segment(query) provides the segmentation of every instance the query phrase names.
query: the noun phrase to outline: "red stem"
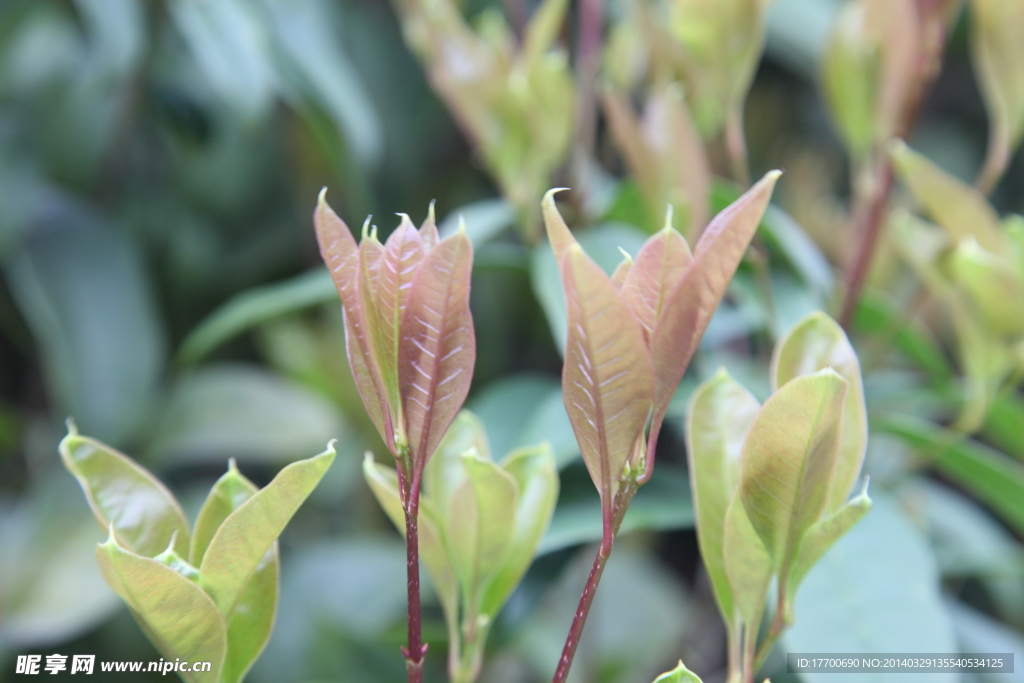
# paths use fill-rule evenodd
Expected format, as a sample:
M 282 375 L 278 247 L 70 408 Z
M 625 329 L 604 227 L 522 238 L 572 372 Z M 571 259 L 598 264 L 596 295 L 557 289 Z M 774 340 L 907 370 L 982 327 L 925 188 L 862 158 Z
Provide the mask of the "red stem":
M 400 466 L 399 471 L 400 488 L 404 493 L 404 505 L 406 528 L 407 562 L 408 646 L 401 649 L 406 662 L 409 683 L 422 683 L 423 675 L 423 663 L 428 646 L 422 642 L 421 629 L 421 611 L 418 536 L 418 507 L 422 472 L 414 472 L 407 489 L 405 482 L 409 480 L 404 476 Z
M 577 56 L 577 82 L 578 98 L 577 121 L 577 151 L 580 155 L 578 163 L 589 158 L 593 148 L 596 125 L 596 86 L 601 50 L 603 22 L 603 0 L 579 0 L 579 10 Z
M 630 480 L 621 483 L 623 487 L 616 496 L 610 519 L 605 519 L 603 538 L 582 593 L 578 607 L 573 619 L 552 683 L 564 683 L 567 678 L 595 595 L 606 564 L 611 553 L 615 537 L 621 525 L 627 509 L 638 486 L 635 480 Z

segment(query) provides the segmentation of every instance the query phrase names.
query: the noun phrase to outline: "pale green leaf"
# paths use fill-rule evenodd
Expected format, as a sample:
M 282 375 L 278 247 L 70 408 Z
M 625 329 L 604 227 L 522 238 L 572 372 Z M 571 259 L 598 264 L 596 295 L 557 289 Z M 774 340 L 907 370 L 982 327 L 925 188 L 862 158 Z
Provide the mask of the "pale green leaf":
M 1024 308 L 1021 304 L 1024 299 L 1024 270 L 1019 271 L 1014 268 L 1015 264 L 1007 258 L 1008 254 L 994 254 L 984 249 L 972 238 L 959 243 L 950 256 L 948 263 L 954 278 L 963 286 L 987 327 L 998 335 L 1013 337 L 1024 334 Z
M 984 248 L 995 253 L 1003 253 L 1006 247 L 1006 239 L 1001 229 L 998 216 L 980 192 L 948 174 L 925 157 L 913 151 L 903 141 L 896 141 L 889 150 L 896 169 L 900 177 L 931 219 L 949 232 L 957 241 L 973 237 Z
M 681 660 L 673 670 L 660 675 L 655 679 L 654 683 L 702 683 L 701 679 L 691 671 L 687 669 Z
M 264 488 L 250 498 L 226 518 L 209 543 L 200 566 L 201 586 L 213 599 L 224 614 L 231 615 L 249 581 L 296 511 L 320 481 L 333 461 L 336 454 L 332 442 L 325 452 L 317 456 L 288 465 Z
M 841 447 L 827 507 L 829 513 L 836 511 L 845 503 L 860 472 L 867 446 L 868 430 L 867 413 L 860 367 L 856 352 L 841 327 L 825 313 L 815 312 L 805 317 L 776 345 L 771 364 L 772 389 L 776 390 L 798 376 L 810 374 L 830 367 L 849 382 L 842 420 Z
M 276 542 L 268 551 L 243 590 L 234 611 L 228 620 L 227 629 L 228 646 L 221 683 L 241 680 L 248 669 L 256 660 L 270 636 L 275 618 L 278 596 L 279 564 Z M 200 565 L 209 543 L 226 518 L 257 493 L 258 488 L 238 471 L 235 462 L 231 459 L 228 471 L 214 485 L 199 513 L 194 529 L 191 552 L 191 564 Z
M 184 514 L 174 496 L 149 472 L 123 454 L 93 439 L 79 435 L 73 423 L 69 422 L 69 433 L 61 442 L 59 448 L 64 465 L 78 480 L 84 491 L 98 523 L 104 528 L 113 527 L 115 536 L 123 547 L 145 557 L 152 557 L 165 550 L 174 538 L 174 547 L 181 556 L 188 556 L 189 528 Z
M 722 369 L 714 377 L 700 385 L 693 393 L 687 413 L 686 444 L 701 556 L 711 581 L 719 608 L 728 623 L 733 619 L 732 594 L 724 565 L 726 512 L 734 496 L 739 479 L 739 465 L 744 441 L 760 407 L 756 398 Z
M 420 514 L 418 520 L 418 529 L 420 556 L 442 605 L 448 621 L 458 620 L 458 584 L 440 532 L 440 518 L 433 509 L 428 498 L 420 499 Z M 367 452 L 363 464 L 364 475 L 376 499 L 398 530 L 405 536 L 406 528 L 404 511 L 399 492 L 397 474 L 393 468 L 380 465 L 375 462 L 371 453 Z
M 482 598 L 480 612 L 494 617 L 518 584 L 529 567 L 548 528 L 553 514 L 559 491 L 559 479 L 555 463 L 555 457 L 548 443 L 537 446 L 516 450 L 503 459 L 501 466 L 517 483 L 519 492 L 515 513 L 514 529 L 509 549 L 504 561 L 487 587 Z
M 789 584 L 789 596 L 791 600 L 806 575 L 834 544 L 870 511 L 872 502 L 867 493 L 867 483 L 865 479 L 863 490 L 836 512 L 822 519 L 809 528 L 800 545 L 790 573 Z
M 225 654 L 226 644 L 225 623 L 214 602 L 200 587 L 177 572 L 155 560 L 139 556 L 121 547 L 113 534 L 106 543 L 97 546 L 96 556 L 105 579 L 111 587 L 127 604 L 147 635 L 163 656 L 168 660 L 207 661 L 212 663 L 211 672 L 181 674 L 190 683 L 218 683 Z
M 816 522 L 824 511 L 840 445 L 842 411 L 848 383 L 832 369 L 825 370 L 793 379 L 769 398 L 759 412 L 747 437 L 742 456 L 739 494 L 751 523 L 767 549 L 777 570 L 787 569 L 800 540 L 810 525 Z
M 735 610 L 742 618 L 747 628 L 758 628 L 767 603 L 767 596 L 773 573 L 772 559 L 751 523 L 741 500 L 737 495 L 729 506 L 725 516 L 723 535 L 724 550 L 723 557 L 724 570 L 727 575 Z M 726 621 L 731 625 L 733 620 L 731 615 Z
M 436 452 L 428 462 L 424 470 L 423 487 L 424 494 L 430 498 L 432 503 L 440 509 L 446 509 L 454 491 L 466 477 L 466 468 L 461 457 L 471 450 L 487 461 L 491 459 L 487 433 L 481 420 L 473 413 L 467 410 L 462 410 L 449 427 Z
M 462 455 L 462 461 L 468 476 L 455 490 L 446 513 L 446 537 L 457 576 L 468 606 L 478 604 L 480 590 L 501 567 L 512 544 L 519 492 L 516 480 L 496 464 L 482 458 L 473 451 Z

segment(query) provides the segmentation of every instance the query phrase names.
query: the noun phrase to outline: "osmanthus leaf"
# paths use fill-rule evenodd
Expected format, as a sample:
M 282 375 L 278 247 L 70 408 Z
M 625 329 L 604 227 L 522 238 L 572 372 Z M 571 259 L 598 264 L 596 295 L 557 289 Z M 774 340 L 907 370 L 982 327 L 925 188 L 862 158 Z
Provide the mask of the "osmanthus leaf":
M 834 513 L 844 505 L 859 475 L 866 450 L 868 434 L 867 413 L 861 371 L 856 353 L 842 328 L 826 314 L 819 311 L 811 313 L 798 322 L 776 346 L 772 357 L 770 374 L 773 392 L 798 376 L 811 374 L 825 368 L 831 368 L 848 381 L 848 388 L 843 414 L 840 452 L 827 506 L 828 514 Z
M 367 294 L 373 299 L 373 312 L 376 323 L 374 338 L 376 358 L 390 394 L 392 405 L 397 407 L 401 393 L 402 378 L 399 361 L 403 317 L 413 290 L 413 281 L 425 254 L 422 238 L 407 215 L 402 214 L 400 224 L 387 239 L 381 259 L 374 289 Z
M 416 273 L 401 324 L 398 363 L 403 411 L 411 457 L 421 468 L 435 451 L 464 402 L 471 383 L 476 352 L 476 343 L 469 303 L 470 278 L 473 258 L 472 247 L 464 232 L 460 232 L 441 241 L 423 260 Z
M 621 291 L 628 277 L 630 272 L 634 265 L 634 261 L 628 252 L 624 252 L 624 257 L 611 275 L 611 280 L 613 285 L 617 290 Z
M 691 671 L 687 669 L 681 660 L 674 669 L 658 676 L 653 683 L 702 683 L 701 679 Z
M 645 331 L 645 336 L 649 338 L 666 306 L 667 299 L 682 280 L 693 259 L 685 238 L 670 224 L 670 212 L 667 225 L 645 242 L 626 278 L 621 290 L 624 297 Z
M 439 230 L 436 223 L 434 200 L 431 202 L 428 209 L 428 215 L 420 227 L 419 232 L 424 249 L 428 251 L 434 247 L 440 240 Z
M 1001 229 L 998 216 L 980 192 L 948 174 L 925 157 L 913 151 L 903 141 L 895 141 L 890 147 L 890 154 L 900 177 L 931 219 L 944 228 L 958 241 L 972 237 L 985 249 L 994 253 L 1003 253 L 1006 248 L 1006 238 Z
M 723 536 L 724 542 L 724 553 L 723 562 L 732 595 L 734 611 L 740 617 L 747 628 L 757 628 L 761 621 L 767 602 L 767 596 L 774 571 L 772 559 L 751 522 L 741 499 L 738 495 L 732 500 L 726 513 Z M 735 614 L 731 614 L 727 623 L 734 627 Z
M 544 0 L 535 10 L 526 28 L 523 43 L 523 58 L 525 65 L 537 65 L 549 52 L 562 27 L 568 3 L 567 0 Z
M 961 242 L 949 256 L 948 264 L 955 280 L 963 286 L 988 328 L 998 334 L 1012 337 L 1021 335 L 1024 331 L 1024 269 L 1016 270 L 1008 254 L 994 254 L 982 248 L 972 237 Z
M 764 403 L 747 437 L 741 460 L 739 495 L 752 525 L 764 544 L 777 570 L 787 570 L 799 542 L 809 527 L 819 519 L 825 508 L 840 446 L 843 408 L 848 382 L 834 370 L 826 369 L 813 374 L 797 377 L 782 387 Z
M 585 254 L 578 244 L 572 244 L 560 261 L 567 302 L 568 333 L 563 374 L 564 402 L 587 468 L 598 489 L 607 519 L 625 465 L 642 445 L 645 424 L 651 409 L 654 384 L 653 368 L 645 345 L 641 326 L 604 271 Z
M 418 534 L 420 557 L 427 571 L 449 623 L 457 623 L 459 616 L 458 611 L 459 589 L 454 570 L 448 558 L 441 532 L 441 519 L 428 497 L 421 497 L 418 521 Z M 404 537 L 406 532 L 405 516 L 395 469 L 376 463 L 371 453 L 367 452 L 363 463 L 363 473 L 374 495 L 385 512 Z
M 879 39 L 869 30 L 866 2 L 851 2 L 845 4 L 838 13 L 823 55 L 822 64 L 822 86 L 835 124 L 854 158 L 861 161 L 869 154 L 875 142 L 877 126 L 877 104 L 881 77 L 879 61 Z
M 393 448 L 393 431 L 387 392 L 375 359 L 370 327 L 360 290 L 362 281 L 361 254 L 373 245 L 367 245 L 365 249 L 357 245 L 348 227 L 325 201 L 326 187 L 320 194 L 317 208 L 314 213 L 314 223 L 321 253 L 342 300 L 347 354 L 357 387 L 368 414 L 389 447 Z
M 123 599 L 146 634 L 163 656 L 168 660 L 211 661 L 211 672 L 181 672 L 181 676 L 190 683 L 219 683 L 226 650 L 226 631 L 225 622 L 212 599 L 198 585 L 171 568 L 155 560 L 137 555 L 119 545 L 113 533 L 107 541 L 97 547 L 96 556 L 103 576 L 112 589 Z
M 739 465 L 744 441 L 760 407 L 756 398 L 722 369 L 712 378 L 700 385 L 693 393 L 687 413 L 686 446 L 701 556 L 709 576 L 720 611 L 728 624 L 733 620 L 733 596 L 725 565 L 725 537 L 726 513 L 735 494 L 739 479 Z
M 810 570 L 838 540 L 869 512 L 873 504 L 867 493 L 868 482 L 865 478 L 863 489 L 857 495 L 836 512 L 825 517 L 810 527 L 801 542 L 790 572 L 788 597 L 791 606 L 800 584 Z
M 543 443 L 537 446 L 517 449 L 504 458 L 500 465 L 517 483 L 519 493 L 515 513 L 514 529 L 509 548 L 503 563 L 485 589 L 480 604 L 480 612 L 494 617 L 519 583 L 532 562 L 538 547 L 548 528 L 553 514 L 559 491 L 559 480 L 554 454 L 549 444 Z
M 461 455 L 473 450 L 486 460 L 491 460 L 488 438 L 482 420 L 469 410 L 461 410 L 445 434 L 437 450 L 428 462 L 424 470 L 423 489 L 424 495 L 429 497 L 432 503 L 441 509 L 446 509 L 454 491 L 467 476 Z
M 1006 166 L 1013 149 L 1019 144 L 1024 136 L 1024 72 L 1020 66 L 1024 61 L 1024 42 L 1020 41 L 1019 29 L 1024 23 L 1024 4 L 1010 0 L 971 0 L 972 62 L 991 123 L 987 167 L 992 166 L 995 175 L 991 182 L 997 180 Z
M 80 435 L 73 422 L 68 421 L 69 432 L 60 443 L 59 449 L 64 465 L 78 480 L 84 491 L 98 523 L 104 528 L 111 528 L 120 545 L 143 557 L 152 557 L 164 551 L 174 541 L 173 547 L 180 556 L 187 557 L 189 545 L 189 527 L 183 511 L 171 492 L 148 471 L 123 454 L 93 439 Z
M 279 555 L 276 541 L 267 552 L 242 591 L 233 613 L 227 617 L 227 650 L 221 679 L 222 683 L 241 681 L 268 641 L 272 630 L 276 613 L 279 585 Z M 192 565 L 199 566 L 213 536 L 227 518 L 258 492 L 258 488 L 239 472 L 232 458 L 228 471 L 214 485 L 199 513 L 194 530 L 190 558 Z
M 454 491 L 446 512 L 446 537 L 457 577 L 468 605 L 477 604 L 482 588 L 502 566 L 512 544 L 519 493 L 518 485 L 513 477 L 496 464 L 471 451 L 461 456 L 468 476 Z
M 295 462 L 283 468 L 270 483 L 246 501 L 223 521 L 208 545 L 200 565 L 200 585 L 213 599 L 222 613 L 229 616 L 233 614 L 251 578 L 260 566 L 291 518 L 320 481 L 336 456 L 332 441 L 325 452 L 311 458 Z
M 561 265 L 562 261 L 570 246 L 578 243 L 564 221 L 554 202 L 554 195 L 567 188 L 556 188 L 548 191 L 542 201 L 542 210 L 547 234 L 557 262 Z
M 654 410 L 650 443 L 654 445 L 668 406 L 710 320 L 755 232 L 769 201 L 780 171 L 772 171 L 736 201 L 716 216 L 704 231 L 695 247 L 693 260 L 682 279 L 667 296 L 662 312 L 651 335 L 650 348 L 654 364 L 656 380 Z

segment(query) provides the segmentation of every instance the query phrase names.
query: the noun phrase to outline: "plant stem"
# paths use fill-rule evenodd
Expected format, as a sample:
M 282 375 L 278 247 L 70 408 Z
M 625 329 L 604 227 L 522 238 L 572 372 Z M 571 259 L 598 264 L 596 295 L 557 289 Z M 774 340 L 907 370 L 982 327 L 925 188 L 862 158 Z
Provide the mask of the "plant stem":
M 576 86 L 577 90 L 576 133 L 571 161 L 575 189 L 581 198 L 587 196 L 590 186 L 590 161 L 593 155 L 597 121 L 596 98 L 596 85 L 599 70 L 604 19 L 603 0 L 579 0 L 579 13 L 576 55 Z
M 986 196 L 990 195 L 995 188 L 1008 166 L 1010 145 L 1008 135 L 1001 124 L 995 123 L 996 129 L 990 136 L 986 158 L 975 184 L 976 188 Z
M 418 539 L 418 510 L 420 486 L 422 473 L 414 470 L 411 478 L 403 475 L 399 467 L 400 489 L 404 491 L 404 506 L 406 529 L 407 558 L 408 646 L 401 649 L 406 662 L 409 683 L 422 683 L 423 674 L 422 667 L 428 645 L 422 643 L 421 632 L 421 612 Z
M 743 674 L 742 679 L 743 683 L 753 683 L 755 673 L 757 668 L 754 664 L 755 657 L 754 655 L 757 637 L 758 626 L 748 624 L 744 626 L 743 639 L 743 645 L 742 666 Z
M 775 614 L 768 633 L 758 649 L 753 661 L 751 676 L 761 667 L 782 634 L 788 625 L 786 618 L 786 606 L 788 586 L 786 581 L 780 580 L 778 584 L 778 589 Z
M 613 547 L 614 538 L 620 527 L 628 506 L 638 487 L 636 476 L 628 479 L 615 497 L 611 518 L 605 520 L 603 537 L 590 572 L 587 582 L 584 587 L 577 610 L 574 616 L 552 683 L 564 683 L 568 675 L 602 574 Z

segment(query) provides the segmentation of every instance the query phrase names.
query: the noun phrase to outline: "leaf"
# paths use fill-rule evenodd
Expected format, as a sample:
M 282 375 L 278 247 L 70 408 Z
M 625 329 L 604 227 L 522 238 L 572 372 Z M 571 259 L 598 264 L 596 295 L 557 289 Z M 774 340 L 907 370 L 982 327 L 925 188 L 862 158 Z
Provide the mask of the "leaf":
M 564 401 L 585 463 L 600 494 L 607 521 L 624 467 L 642 445 L 645 424 L 650 410 L 654 381 L 650 358 L 647 354 L 640 325 L 603 271 L 576 245 L 571 245 L 562 260 L 563 281 L 568 305 L 568 334 L 563 375 Z
M 950 653 L 958 651 L 948 614 L 942 605 L 939 575 L 927 543 L 899 510 L 894 501 L 879 497 L 872 513 L 836 543 L 808 575 L 796 598 L 794 624 L 784 637 L 783 651 L 803 653 L 840 653 L 917 652 Z M 921 677 L 929 683 L 953 683 L 960 680 L 958 673 L 930 673 Z M 896 683 L 909 680 L 906 673 L 875 673 L 870 679 L 882 683 Z M 835 679 L 833 674 L 801 673 L 800 677 L 808 683 L 823 683 Z
M 512 544 L 519 494 L 518 485 L 515 479 L 496 464 L 471 451 L 462 455 L 461 459 L 468 475 L 454 491 L 445 514 L 446 520 L 446 537 L 452 561 L 466 600 L 466 609 L 479 604 L 480 592 L 496 572 L 500 570 Z
M 854 328 L 865 333 L 877 335 L 884 339 L 892 339 L 892 344 L 927 373 L 935 382 L 945 382 L 952 378 L 954 373 L 947 356 L 931 333 L 922 325 L 906 319 L 902 308 L 882 297 L 866 292 L 859 301 L 854 320 Z
M 684 666 L 682 660 L 679 660 L 678 664 L 673 670 L 660 675 L 655 679 L 654 683 L 702 683 L 701 679 L 695 674 Z
M 767 549 L 777 570 L 787 570 L 800 541 L 807 529 L 818 520 L 825 508 L 840 446 L 841 419 L 848 382 L 832 370 L 827 369 L 791 380 L 765 402 L 748 434 L 742 455 L 739 494 L 751 523 Z
M 469 300 L 472 248 L 467 237 L 460 233 L 439 243 L 422 262 L 412 283 L 410 297 L 402 319 L 398 358 L 402 403 L 412 459 L 422 467 L 434 452 L 464 402 L 470 386 L 476 354 L 476 346 Z
M 931 458 L 935 467 L 967 489 L 988 506 L 1004 521 L 1019 532 L 1024 532 L 1024 506 L 1020 505 L 1024 497 L 1024 465 L 1006 456 L 962 435 L 909 416 L 881 416 L 875 419 L 875 429 L 881 432 L 897 435 L 910 445 Z
M 198 683 L 214 683 L 218 682 L 225 655 L 226 642 L 224 621 L 210 597 L 198 586 L 172 569 L 152 559 L 141 557 L 121 547 L 112 534 L 107 542 L 97 547 L 96 557 L 107 583 L 127 604 L 149 638 L 165 658 L 212 662 L 211 671 L 204 673 L 181 673 L 186 681 Z
M 739 199 L 715 217 L 702 234 L 694 249 L 694 258 L 684 277 L 668 296 L 666 306 L 651 336 L 650 347 L 655 369 L 656 382 L 651 444 L 655 441 L 669 404 L 706 328 L 728 285 L 763 215 L 780 172 L 772 171 Z
M 722 369 L 714 377 L 700 385 L 692 394 L 687 412 L 686 445 L 701 557 L 709 576 L 720 611 L 727 622 L 732 622 L 732 594 L 724 564 L 726 512 L 733 498 L 739 481 L 739 463 L 745 439 L 760 407 L 756 398 Z
M 1005 254 L 994 254 L 981 248 L 974 239 L 968 239 L 960 242 L 949 256 L 947 263 L 954 278 L 965 290 L 987 327 L 999 336 L 1016 337 L 1024 334 L 1024 308 L 1020 305 L 1024 297 L 1024 270 L 1018 272 Z
M 843 412 L 840 452 L 826 510 L 831 514 L 844 505 L 860 472 L 867 446 L 868 432 L 867 412 L 859 362 L 856 353 L 842 328 L 824 312 L 814 312 L 803 318 L 776 346 L 772 357 L 770 374 L 774 391 L 796 377 L 811 374 L 825 368 L 832 368 L 847 381 L 848 387 Z
M 427 498 L 421 498 L 418 522 L 418 534 L 420 558 L 426 568 L 446 615 L 446 620 L 458 620 L 459 587 L 441 535 L 441 520 Z M 363 464 L 363 473 L 376 499 L 403 537 L 406 533 L 405 515 L 399 491 L 397 473 L 394 469 L 376 463 L 371 453 L 367 452 Z
M 900 140 L 890 145 L 890 154 L 897 172 L 914 197 L 923 207 L 930 218 L 949 232 L 957 241 L 973 237 L 986 250 L 996 253 L 1005 253 L 1006 239 L 1002 232 L 998 216 L 981 193 L 946 173 L 925 157 L 915 152 Z
M 872 502 L 867 493 L 867 480 L 865 480 L 863 490 L 833 514 L 822 519 L 809 528 L 799 547 L 790 575 L 788 596 L 791 602 L 800 584 L 811 569 L 832 546 L 871 510 Z
M 1024 61 L 1024 49 L 1016 29 L 1024 23 L 1024 8 L 1017 2 L 1002 0 L 971 0 L 971 60 L 990 121 L 988 158 L 985 167 L 994 166 L 993 185 L 1005 169 L 1014 148 L 1019 145 L 1024 132 L 1024 72 L 1020 66 Z
M 218 347 L 247 330 L 286 314 L 337 300 L 337 292 L 327 271 L 317 268 L 283 281 L 249 289 L 233 297 L 216 309 L 191 331 L 182 343 L 176 357 L 177 364 L 182 367 L 194 366 Z
M 494 616 L 512 593 L 533 561 L 541 540 L 547 531 L 554 511 L 559 489 L 559 479 L 555 464 L 555 458 L 549 445 L 545 443 L 538 446 L 520 449 L 511 453 L 503 459 L 501 466 L 515 481 L 518 487 L 518 498 L 515 510 L 514 532 L 503 564 L 486 588 L 481 601 L 480 613 Z
M 260 460 L 273 463 L 290 462 L 303 453 L 314 451 L 330 438 L 344 436 L 350 429 L 340 420 L 338 410 L 323 396 L 305 387 L 297 385 L 261 367 L 237 363 L 206 364 L 181 377 L 170 393 L 147 450 L 147 456 L 157 461 L 181 463 L 209 460 L 221 463 L 227 458 L 236 457 L 245 461 Z
M 212 597 L 223 614 L 232 615 L 246 586 L 298 508 L 320 481 L 333 461 L 335 454 L 332 442 L 324 453 L 309 459 L 296 462 L 287 466 L 267 485 L 226 518 L 210 542 L 200 566 L 200 586 Z
M 221 678 L 222 683 L 241 680 L 262 651 L 271 634 L 277 609 L 279 572 L 278 548 L 276 542 L 270 548 L 243 590 L 236 607 L 227 623 L 227 651 Z M 240 473 L 232 459 L 229 465 L 229 471 L 217 481 L 200 510 L 193 533 L 190 561 L 192 565 L 199 566 L 210 541 L 227 517 L 240 507 L 258 491 L 257 487 Z
M 729 583 L 734 608 L 748 629 L 758 629 L 766 607 L 768 591 L 773 574 L 772 559 L 753 526 L 740 497 L 736 495 L 731 502 L 725 515 L 723 534 L 723 568 Z M 730 613 L 726 620 L 730 628 L 735 628 L 734 615 Z
M 173 495 L 150 473 L 125 455 L 93 439 L 79 435 L 73 422 L 69 422 L 69 432 L 60 443 L 59 448 L 65 467 L 79 480 L 100 527 L 112 527 L 119 542 L 129 550 L 145 557 L 152 557 L 166 549 L 174 538 L 174 548 L 183 556 L 187 556 L 189 544 L 189 527 L 183 511 Z
M 688 245 L 682 235 L 670 225 L 666 226 L 647 240 L 637 256 L 621 288 L 621 292 L 644 329 L 645 337 L 649 338 L 667 305 L 667 298 L 682 280 L 693 258 Z

